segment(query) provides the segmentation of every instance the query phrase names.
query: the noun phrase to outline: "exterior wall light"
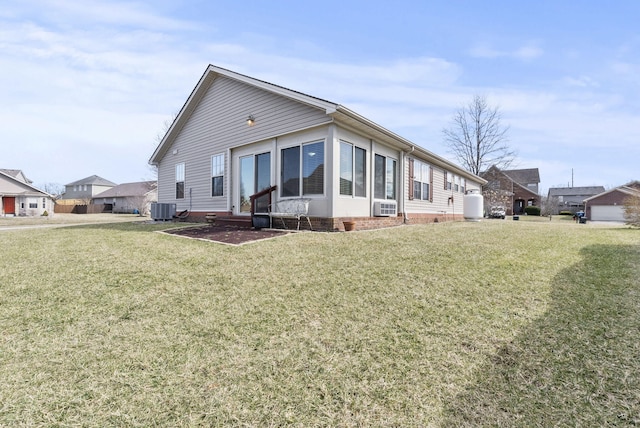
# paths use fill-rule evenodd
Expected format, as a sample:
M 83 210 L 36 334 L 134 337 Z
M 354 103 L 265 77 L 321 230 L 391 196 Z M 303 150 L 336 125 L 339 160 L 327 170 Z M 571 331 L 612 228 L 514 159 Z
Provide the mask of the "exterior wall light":
M 252 126 L 255 124 L 255 117 L 253 115 L 249 115 L 246 120 L 247 125 L 251 127 Z

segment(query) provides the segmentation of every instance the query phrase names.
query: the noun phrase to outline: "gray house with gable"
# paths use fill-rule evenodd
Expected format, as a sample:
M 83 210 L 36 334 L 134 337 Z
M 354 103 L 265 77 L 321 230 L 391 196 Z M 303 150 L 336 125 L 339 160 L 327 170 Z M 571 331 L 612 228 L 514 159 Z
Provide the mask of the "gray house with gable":
M 65 185 L 65 191 L 61 198 L 66 200 L 69 199 L 80 200 L 89 202 L 95 196 L 116 186 L 117 184 L 96 175 L 92 175 L 92 176 L 81 179 Z

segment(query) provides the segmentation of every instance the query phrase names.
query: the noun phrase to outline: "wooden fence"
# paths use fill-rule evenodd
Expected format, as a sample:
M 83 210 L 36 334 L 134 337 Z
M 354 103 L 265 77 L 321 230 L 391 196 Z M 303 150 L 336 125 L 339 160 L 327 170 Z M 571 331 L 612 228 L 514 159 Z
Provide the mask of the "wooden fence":
M 82 205 L 78 204 L 70 205 L 64 205 L 56 203 L 54 209 L 54 213 L 62 213 L 85 214 L 95 214 L 102 213 L 111 212 L 112 204 L 100 204 Z

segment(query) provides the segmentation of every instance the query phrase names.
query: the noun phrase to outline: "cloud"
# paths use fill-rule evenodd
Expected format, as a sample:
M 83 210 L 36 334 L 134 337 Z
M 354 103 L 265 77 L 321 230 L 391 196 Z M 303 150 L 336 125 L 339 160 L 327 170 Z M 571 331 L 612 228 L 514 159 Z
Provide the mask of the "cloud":
M 563 79 L 564 83 L 570 86 L 574 86 L 583 88 L 592 87 L 598 87 L 601 85 L 596 81 L 588 76 L 581 75 L 581 76 L 574 77 L 568 76 Z
M 497 49 L 485 42 L 483 43 L 479 43 L 471 47 L 469 51 L 470 56 L 477 58 L 491 59 L 502 58 L 508 58 L 517 59 L 523 61 L 530 61 L 538 58 L 544 55 L 544 51 L 540 48 L 536 42 L 530 42 L 514 49 Z

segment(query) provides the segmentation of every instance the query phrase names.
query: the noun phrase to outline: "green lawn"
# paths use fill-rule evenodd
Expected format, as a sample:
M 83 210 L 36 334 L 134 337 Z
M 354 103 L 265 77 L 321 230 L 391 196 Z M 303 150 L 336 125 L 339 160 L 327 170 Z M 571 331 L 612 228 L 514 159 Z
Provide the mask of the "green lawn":
M 375 231 L 342 233 L 300 233 L 237 247 L 180 238 L 152 232 L 175 225 L 129 223 L 0 232 L 0 422 L 0 426 L 605 426 L 640 425 L 640 230 L 579 224 L 554 219 L 550 221 L 491 221 L 410 226 Z

